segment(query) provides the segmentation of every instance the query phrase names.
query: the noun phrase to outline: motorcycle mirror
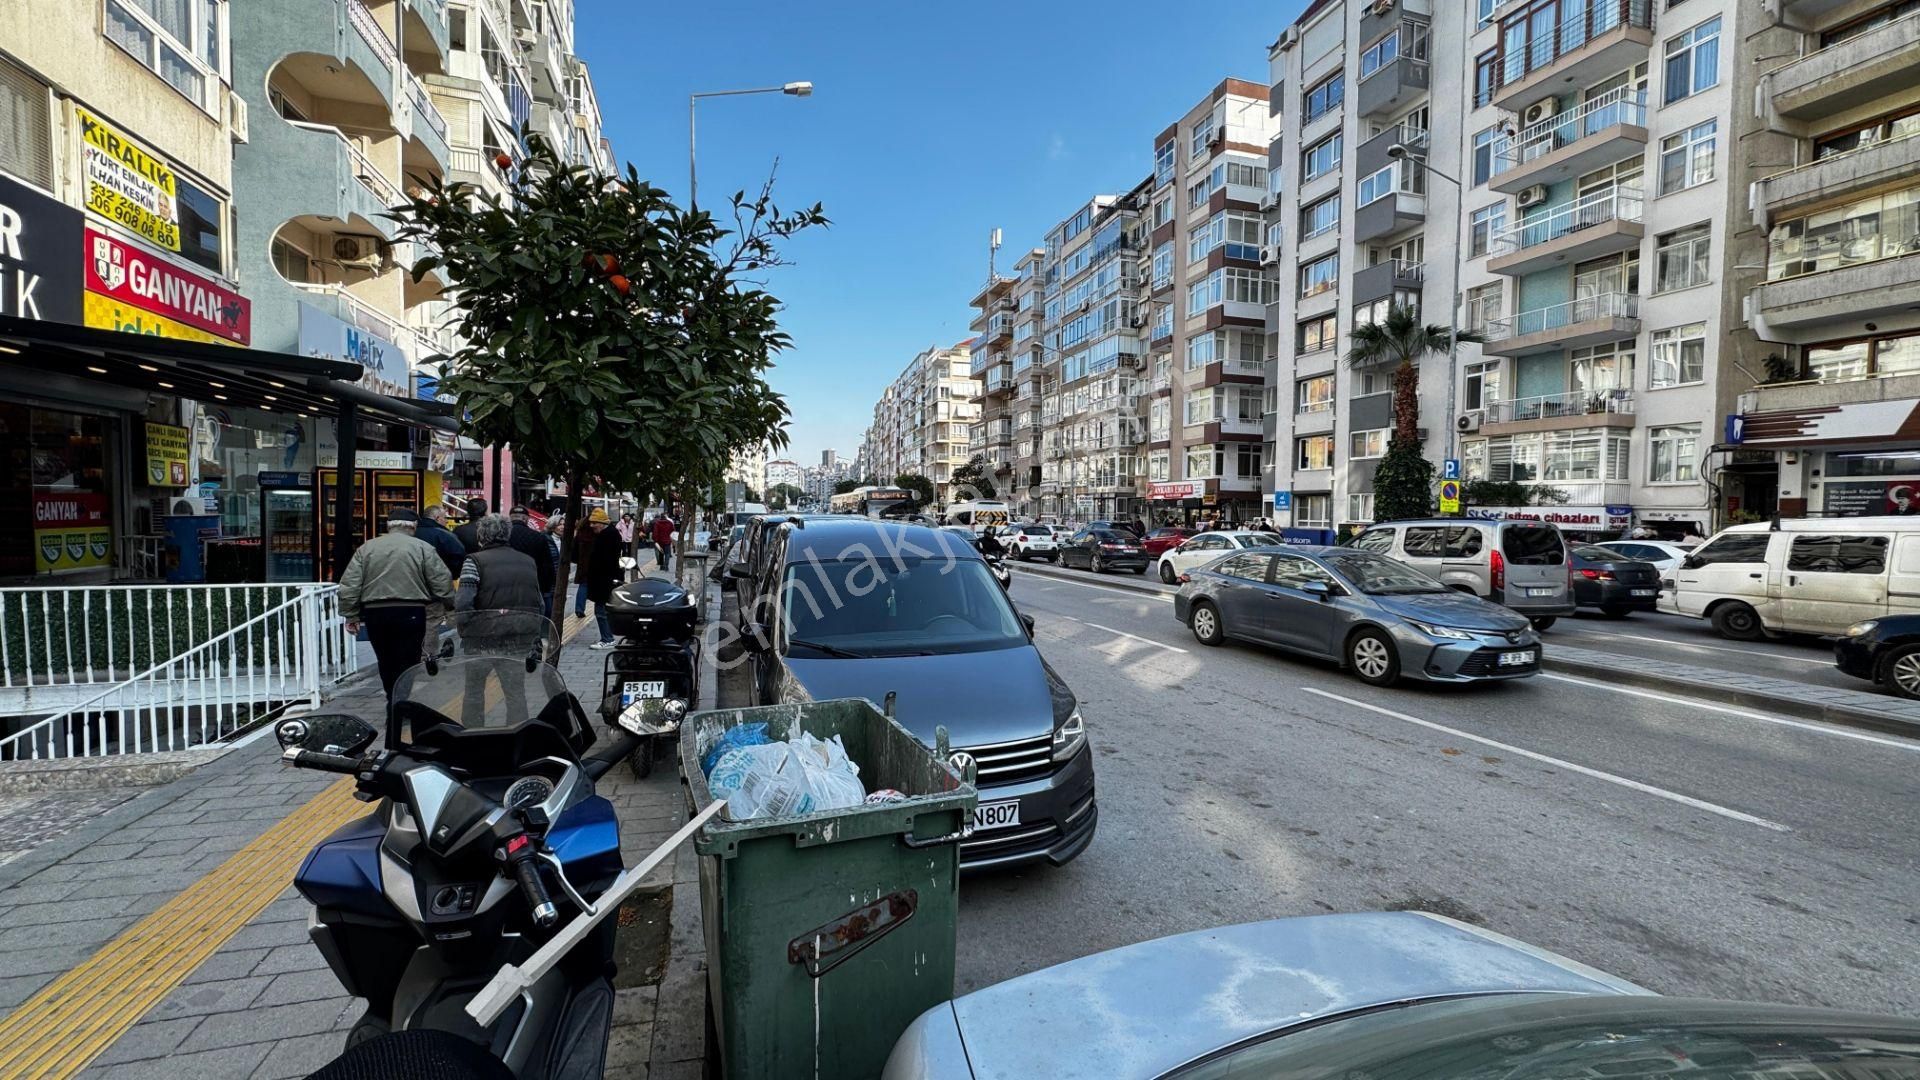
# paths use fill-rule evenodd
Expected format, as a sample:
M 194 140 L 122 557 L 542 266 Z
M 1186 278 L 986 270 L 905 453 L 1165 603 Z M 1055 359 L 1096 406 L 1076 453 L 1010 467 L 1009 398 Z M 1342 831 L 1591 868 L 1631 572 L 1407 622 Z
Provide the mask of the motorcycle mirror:
M 282 748 L 315 751 L 351 756 L 363 753 L 378 737 L 379 731 L 365 720 L 352 714 L 334 713 L 291 717 L 280 721 L 275 728 L 275 736 Z
M 1036 625 L 1034 617 L 1028 613 L 1020 612 L 1017 616 L 1030 638 L 1034 635 Z
M 634 568 L 638 565 L 637 560 L 630 556 L 622 556 L 619 561 L 621 569 L 630 570 Z
M 525 671 L 529 674 L 536 672 L 540 665 L 542 657 L 540 650 L 536 648 L 527 655 L 525 662 Z

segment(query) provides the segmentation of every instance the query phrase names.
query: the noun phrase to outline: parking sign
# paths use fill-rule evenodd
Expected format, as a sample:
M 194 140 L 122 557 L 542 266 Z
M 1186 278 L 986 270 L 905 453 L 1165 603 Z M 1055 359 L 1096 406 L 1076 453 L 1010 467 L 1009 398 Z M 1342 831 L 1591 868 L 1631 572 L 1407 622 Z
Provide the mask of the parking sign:
M 1460 459 L 1444 459 L 1442 476 L 1443 480 L 1460 480 Z
M 1460 484 L 1458 480 L 1451 479 L 1442 481 L 1440 486 L 1439 509 L 1442 514 L 1457 514 L 1460 510 Z

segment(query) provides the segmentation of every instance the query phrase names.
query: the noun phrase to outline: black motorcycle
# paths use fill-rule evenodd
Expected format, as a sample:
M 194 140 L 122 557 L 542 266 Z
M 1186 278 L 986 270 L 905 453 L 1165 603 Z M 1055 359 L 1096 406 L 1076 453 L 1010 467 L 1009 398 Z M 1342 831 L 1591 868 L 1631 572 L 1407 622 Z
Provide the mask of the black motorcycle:
M 683 718 L 699 706 L 697 682 L 701 648 L 697 632 L 697 606 L 691 595 L 674 583 L 657 578 L 645 577 L 616 586 L 607 605 L 608 619 L 619 643 L 605 655 L 600 715 L 616 737 L 623 732 L 638 740 L 627 760 L 635 778 L 648 777 L 660 753 L 659 744 L 677 741 Z

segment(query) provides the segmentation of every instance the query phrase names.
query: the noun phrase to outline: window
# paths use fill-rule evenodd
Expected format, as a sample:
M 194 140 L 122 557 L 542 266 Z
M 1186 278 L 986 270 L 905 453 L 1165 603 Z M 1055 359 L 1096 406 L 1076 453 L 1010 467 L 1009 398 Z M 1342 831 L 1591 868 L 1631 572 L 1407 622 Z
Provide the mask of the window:
M 1350 435 L 1350 460 L 1377 458 L 1384 455 L 1389 439 L 1389 429 L 1377 429 L 1353 431 Z
M 181 256 L 218 274 L 225 274 L 223 239 L 225 235 L 226 208 L 223 202 L 177 172 L 175 182 Z
M 1360 75 L 1363 80 L 1399 57 L 1400 36 L 1397 26 L 1395 30 L 1364 50 L 1361 58 Z
M 1360 550 L 1384 555 L 1392 551 L 1395 529 L 1383 527 L 1366 531 L 1352 540 L 1350 546 Z
M 1381 323 L 1385 321 L 1394 307 L 1406 308 L 1416 313 L 1420 310 L 1421 293 L 1417 290 L 1397 289 L 1391 295 L 1363 304 L 1355 304 L 1352 317 L 1354 327 Z
M 1649 483 L 1691 482 L 1697 480 L 1696 461 L 1701 428 L 1698 424 L 1652 428 L 1649 432 Z
M 1473 134 L 1472 157 L 1472 185 L 1479 186 L 1486 184 L 1492 175 L 1493 155 L 1493 147 L 1500 130 L 1496 128 L 1488 128 Z
M 1351 523 L 1371 523 L 1375 517 L 1373 493 L 1351 493 L 1348 497 L 1348 515 L 1346 520 Z M 1357 538 L 1353 546 L 1358 546 Z
M 1505 201 L 1474 210 L 1470 215 L 1469 234 L 1470 256 L 1480 256 L 1486 254 L 1492 237 L 1505 229 L 1506 206 Z
M 1307 90 L 1303 95 L 1303 122 L 1309 123 L 1342 104 L 1344 93 L 1344 74 L 1337 72 Z
M 1173 255 L 1172 242 L 1160 244 L 1155 250 L 1152 259 L 1152 288 L 1157 291 L 1171 284 L 1173 273 Z
M 1671 104 L 1714 86 L 1718 82 L 1717 63 L 1721 20 L 1716 16 L 1665 42 L 1665 80 L 1664 103 Z
M 1300 211 L 1302 240 L 1310 239 L 1338 228 L 1340 217 L 1340 195 L 1334 194 L 1310 204 Z
M 1148 476 L 1149 480 L 1156 481 L 1166 481 L 1169 475 L 1170 453 L 1166 450 L 1150 451 L 1147 458 Z
M 1330 291 L 1337 287 L 1339 274 L 1339 254 L 1335 252 L 1302 265 L 1299 270 L 1299 298 L 1303 299 Z
M 1337 170 L 1340 164 L 1342 151 L 1342 136 L 1337 132 L 1305 149 L 1302 153 L 1302 181 L 1310 181 L 1320 176 Z
M 1769 233 L 1768 280 L 1775 280 L 1826 271 L 1920 251 L 1920 184 L 1897 190 L 1854 199 L 1844 205 L 1803 217 L 1781 221 Z
M 1651 388 L 1661 388 L 1703 381 L 1706 325 L 1703 321 L 1672 328 L 1653 331 L 1651 338 Z
M 1155 229 L 1174 220 L 1173 199 L 1172 194 L 1168 194 L 1156 199 L 1153 204 L 1152 223 Z
M 1209 145 L 1213 141 L 1218 130 L 1218 119 L 1215 114 L 1210 113 L 1194 124 L 1191 133 L 1189 156 L 1189 162 L 1206 157 Z
M 44 189 L 51 190 L 53 183 L 52 143 L 49 87 L 0 57 L 0 168 Z
M 1313 582 L 1330 586 L 1336 583 L 1330 572 L 1320 565 L 1302 556 L 1285 552 L 1277 552 L 1266 556 L 1272 563 L 1271 580 L 1273 584 L 1298 590 Z
M 1334 440 L 1331 434 L 1300 437 L 1296 439 L 1296 470 L 1328 469 L 1332 467 L 1334 458 Z
M 1477 0 L 1477 25 L 1483 27 L 1493 20 L 1494 12 L 1503 0 Z
M 281 238 L 276 236 L 270 243 L 270 257 L 275 270 L 288 281 L 298 283 L 309 283 L 313 281 L 310 255 Z
M 1235 458 L 1238 476 L 1243 479 L 1258 479 L 1262 471 L 1263 455 L 1262 445 L 1249 442 L 1240 442 L 1236 444 Z
M 449 45 L 451 50 L 463 52 L 468 51 L 468 19 L 470 13 L 468 9 L 457 7 L 448 7 Z
M 1262 305 L 1270 302 L 1272 283 L 1257 270 L 1237 267 L 1223 267 L 1190 284 L 1187 313 L 1190 317 L 1223 303 L 1240 303 Z
M 1172 182 L 1175 169 L 1176 145 L 1174 141 L 1170 140 L 1156 147 L 1155 152 L 1155 178 L 1156 186 L 1163 186 Z
M 1363 207 L 1379 199 L 1394 194 L 1395 166 L 1389 165 L 1368 176 L 1361 178 L 1356 189 L 1356 204 Z
M 1909 333 L 1838 343 L 1826 343 L 1808 346 L 1803 349 L 1805 376 L 1823 381 L 1842 381 L 1876 375 L 1909 373 L 1920 369 L 1920 334 Z
M 1297 326 L 1296 351 L 1302 353 L 1313 352 L 1337 347 L 1337 315 L 1329 314 L 1318 318 L 1301 321 Z
M 1299 527 L 1328 529 L 1332 527 L 1332 496 L 1327 494 L 1295 495 L 1293 511 L 1294 524 Z
M 1711 181 L 1714 177 L 1717 120 L 1710 119 L 1683 132 L 1662 138 L 1660 153 L 1660 192 L 1664 195 Z
M 1262 553 L 1247 552 L 1232 556 L 1221 561 L 1217 567 L 1213 567 L 1213 572 L 1230 577 L 1265 582 L 1272 556 Z
M 205 111 L 212 113 L 218 109 L 222 78 L 226 71 L 226 0 L 106 0 L 104 35 Z
M 1740 533 L 1724 535 L 1697 549 L 1687 557 L 1687 561 L 1696 566 L 1723 564 L 1765 564 L 1770 538 L 1768 533 Z
M 1482 549 L 1482 529 L 1476 526 L 1461 525 L 1457 526 L 1415 526 L 1406 529 L 1402 548 L 1408 556 L 1434 558 L 1469 558 L 1477 555 Z
M 1356 373 L 1354 395 L 1359 396 L 1367 396 L 1389 392 L 1391 388 L 1391 372 L 1383 368 L 1370 368 Z
M 1471 410 L 1481 409 L 1493 402 L 1501 400 L 1501 388 L 1500 365 L 1499 361 L 1485 361 L 1466 365 L 1464 380 L 1464 408 Z
M 1856 535 L 1796 535 L 1791 542 L 1787 566 L 1789 572 L 1804 573 L 1879 574 L 1884 573 L 1889 537 Z
M 1857 122 L 1848 127 L 1819 136 L 1814 141 L 1814 159 L 1818 160 L 1885 142 L 1920 134 L 1920 106 L 1908 106 L 1903 110 L 1882 116 L 1863 124 Z
M 1710 226 L 1704 223 L 1661 235 L 1657 238 L 1655 253 L 1655 292 L 1666 292 L 1704 284 L 1708 282 Z
M 1188 262 L 1202 262 L 1211 251 L 1217 248 L 1224 250 L 1226 257 L 1258 262 L 1262 220 L 1256 215 L 1228 211 L 1216 215 L 1207 222 L 1193 230 L 1189 239 Z
M 1295 409 L 1296 414 L 1303 415 L 1330 411 L 1334 405 L 1335 383 L 1334 376 L 1329 374 L 1302 379 L 1296 382 Z

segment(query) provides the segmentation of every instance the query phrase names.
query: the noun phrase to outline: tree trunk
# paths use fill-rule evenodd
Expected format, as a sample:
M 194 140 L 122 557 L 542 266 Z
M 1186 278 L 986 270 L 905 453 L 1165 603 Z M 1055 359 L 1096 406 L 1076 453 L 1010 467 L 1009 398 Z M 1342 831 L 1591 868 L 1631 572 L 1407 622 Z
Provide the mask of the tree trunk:
M 1395 437 L 1410 442 L 1417 442 L 1419 413 L 1418 390 L 1418 367 L 1410 362 L 1402 362 L 1395 370 L 1392 381 L 1394 430 Z
M 583 474 L 577 466 L 569 471 L 567 478 L 568 493 L 565 504 L 565 525 L 561 537 L 561 552 L 559 565 L 556 569 L 555 585 L 549 617 L 558 626 L 563 628 L 575 551 L 582 522 L 583 498 Z

